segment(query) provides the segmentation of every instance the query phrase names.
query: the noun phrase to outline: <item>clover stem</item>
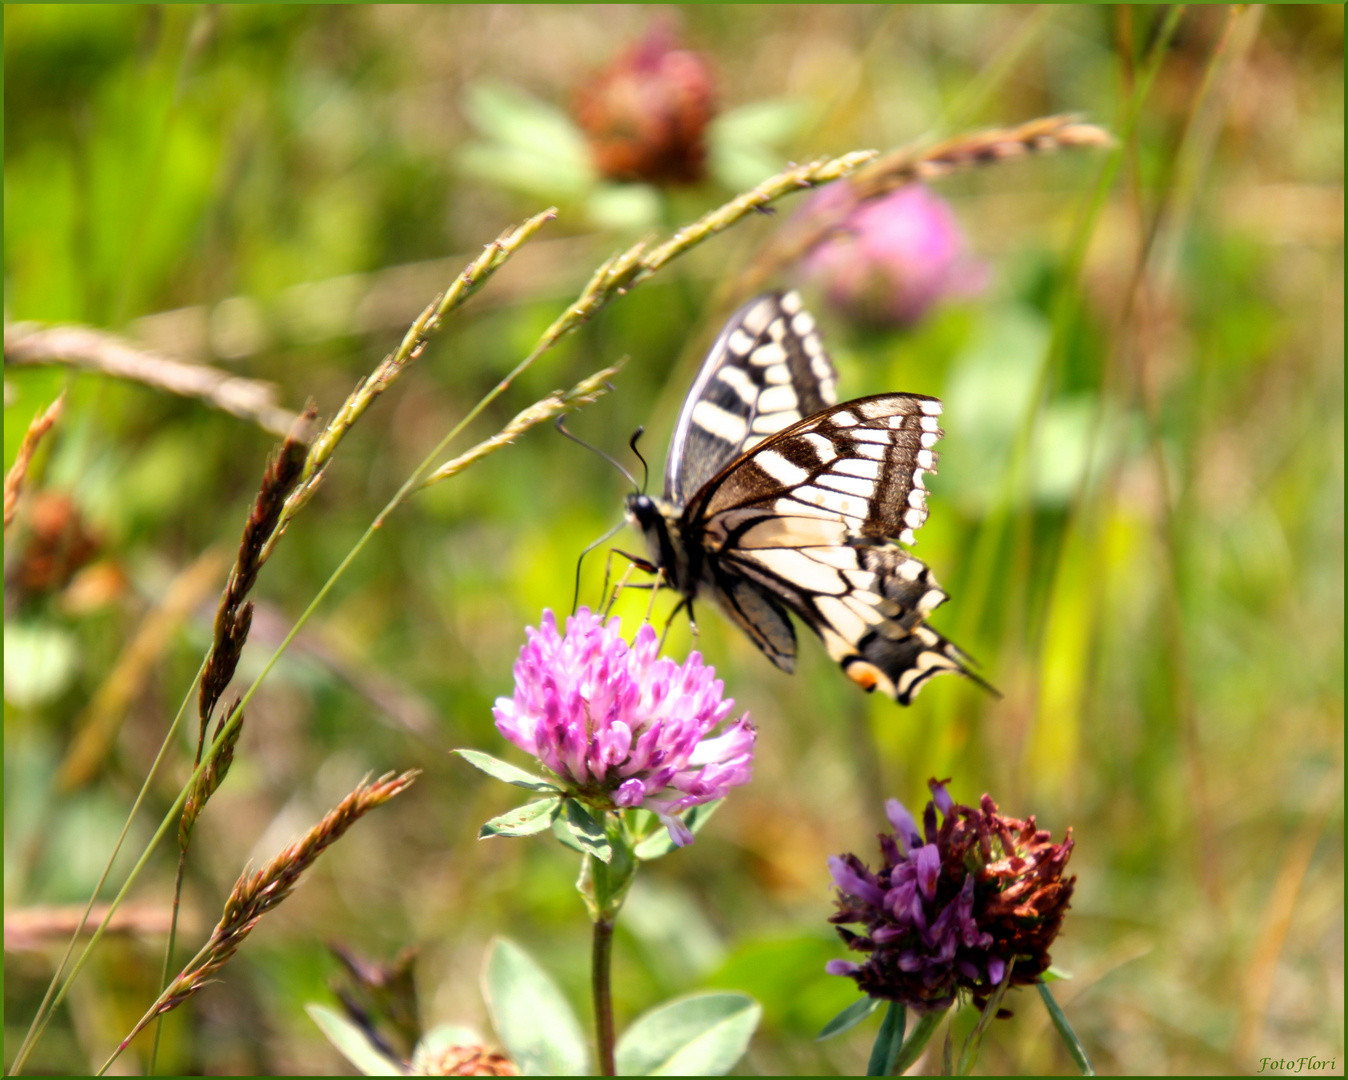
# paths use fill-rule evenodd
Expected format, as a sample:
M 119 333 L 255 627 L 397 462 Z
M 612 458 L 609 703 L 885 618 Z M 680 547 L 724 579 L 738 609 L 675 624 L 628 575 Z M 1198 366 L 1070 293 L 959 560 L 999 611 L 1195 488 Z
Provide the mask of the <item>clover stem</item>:
M 610 919 L 600 918 L 594 921 L 592 961 L 592 982 L 600 1076 L 615 1076 L 613 1015 L 612 1010 L 610 971 L 614 923 Z

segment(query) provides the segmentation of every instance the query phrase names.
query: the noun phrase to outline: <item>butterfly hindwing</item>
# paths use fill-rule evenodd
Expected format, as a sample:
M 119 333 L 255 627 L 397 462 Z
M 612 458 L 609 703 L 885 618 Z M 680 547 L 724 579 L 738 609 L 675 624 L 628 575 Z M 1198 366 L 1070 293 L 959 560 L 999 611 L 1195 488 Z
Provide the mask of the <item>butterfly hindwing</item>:
M 776 666 L 789 673 L 794 670 L 796 650 L 796 637 L 789 618 L 772 591 L 759 587 L 750 579 L 740 574 L 724 577 L 716 593 L 720 606 L 754 643 Z
M 782 533 L 779 546 L 751 549 L 737 548 L 720 559 L 732 576 L 746 578 L 778 599 L 816 632 L 830 656 L 854 682 L 869 691 L 877 688 L 906 706 L 929 677 L 944 671 L 959 671 L 986 685 L 966 668 L 964 653 L 924 622 L 928 615 L 948 598 L 925 564 L 892 543 L 855 537 L 838 546 L 813 546 L 811 537 L 792 536 L 789 528 Z
M 720 598 L 731 588 L 742 597 L 746 582 L 791 611 L 813 629 L 848 676 L 868 690 L 879 688 L 905 705 L 928 677 L 945 670 L 965 671 L 960 652 L 923 621 L 947 597 L 924 564 L 887 539 L 895 535 L 910 543 L 926 516 L 924 476 L 935 469 L 940 402 L 920 395 L 890 394 L 849 402 L 808 417 L 749 451 L 706 485 L 684 514 L 687 529 L 695 533 L 701 521 L 701 542 L 709 554 Z M 771 660 L 790 670 L 773 651 L 763 648 Z

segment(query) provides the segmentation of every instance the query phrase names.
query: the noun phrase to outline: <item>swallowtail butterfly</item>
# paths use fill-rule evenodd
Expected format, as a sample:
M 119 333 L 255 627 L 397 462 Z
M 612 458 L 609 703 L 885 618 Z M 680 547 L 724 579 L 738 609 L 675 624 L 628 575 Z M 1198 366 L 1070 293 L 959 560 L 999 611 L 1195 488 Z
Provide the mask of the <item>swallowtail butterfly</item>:
M 928 678 L 946 671 L 959 672 L 992 689 L 966 667 L 967 656 L 924 621 L 947 597 L 926 565 L 894 543 L 913 544 L 913 533 L 926 519 L 924 475 L 935 471 L 940 401 L 924 395 L 892 393 L 837 403 L 836 375 L 812 320 L 794 291 L 761 295 L 738 310 L 720 333 L 684 402 L 670 446 L 663 499 L 635 493 L 626 500 L 626 518 L 644 534 L 653 569 L 691 605 L 697 595 L 708 592 L 772 662 L 789 673 L 795 667 L 796 641 L 788 610 L 811 628 L 846 674 L 868 692 L 878 688 L 906 706 Z

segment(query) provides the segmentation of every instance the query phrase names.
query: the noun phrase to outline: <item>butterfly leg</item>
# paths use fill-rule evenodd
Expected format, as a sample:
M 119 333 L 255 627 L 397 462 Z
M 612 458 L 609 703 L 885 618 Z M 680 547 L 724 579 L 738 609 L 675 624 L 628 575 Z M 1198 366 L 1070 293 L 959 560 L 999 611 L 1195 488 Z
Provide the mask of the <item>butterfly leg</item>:
M 686 608 L 688 612 L 690 629 L 694 636 L 698 636 L 698 629 L 694 618 L 692 598 L 685 595 L 671 612 L 666 621 L 660 640 L 660 649 L 663 650 L 672 623 L 680 611 Z M 649 609 L 647 618 L 649 621 Z
M 610 549 L 606 566 L 605 587 L 606 589 L 609 574 L 608 569 L 611 565 L 613 556 L 620 556 L 628 560 L 632 568 L 638 569 L 650 574 L 659 574 L 659 568 L 653 563 L 642 557 L 634 555 L 616 548 Z
M 605 570 L 600 595 L 602 604 L 607 599 L 612 570 L 612 564 L 614 553 L 614 549 L 610 549 L 605 560 Z M 611 607 L 611 601 L 604 606 Z
M 686 602 L 686 597 L 679 602 L 671 612 L 665 623 L 661 636 L 659 644 L 659 651 L 663 653 L 669 632 L 676 615 Z
M 644 616 L 644 621 L 650 623 L 656 597 L 657 597 L 662 581 L 658 578 L 656 581 L 649 584 L 651 591 L 650 596 Z M 661 643 L 663 646 L 663 637 Z
M 628 580 L 634 570 L 642 570 L 649 573 L 658 573 L 658 569 L 646 560 L 617 549 L 610 549 L 607 559 L 603 586 L 600 597 L 604 597 L 603 610 L 605 617 L 610 614 L 621 592 L 627 588 L 652 590 L 652 600 L 661 582 L 641 583 L 633 584 Z M 612 576 L 612 561 L 615 554 L 629 560 L 629 564 L 610 594 L 609 586 Z M 649 620 L 649 609 L 646 617 Z

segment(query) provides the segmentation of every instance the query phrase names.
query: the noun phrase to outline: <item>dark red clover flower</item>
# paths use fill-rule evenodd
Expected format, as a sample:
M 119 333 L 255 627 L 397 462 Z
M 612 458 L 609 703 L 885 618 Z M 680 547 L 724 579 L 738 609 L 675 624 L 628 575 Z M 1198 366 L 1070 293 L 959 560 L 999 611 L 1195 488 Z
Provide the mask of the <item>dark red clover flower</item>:
M 853 853 L 832 857 L 828 863 L 837 888 L 837 911 L 829 920 L 836 924 L 862 924 L 861 934 L 838 926 L 849 949 L 870 954 L 861 964 L 837 959 L 826 966 L 829 973 L 853 977 L 864 992 L 931 1014 L 949 1007 L 960 992 L 966 992 L 981 1009 L 1011 969 L 1010 985 L 1034 984 L 1052 963 L 1048 950 L 1060 929 L 1076 880 L 1062 875 L 1073 845 L 1070 828 L 1063 842 L 1054 845 L 1050 832 L 1036 829 L 1034 816 L 1024 821 L 999 815 L 994 801 L 985 794 L 978 809 L 953 803 L 942 782 L 931 780 L 932 801 L 924 808 L 922 830 L 898 800 L 888 800 L 885 811 L 896 832 L 879 836 L 883 863 L 873 872 Z
M 643 40 L 628 49 L 575 93 L 573 114 L 587 137 L 596 168 L 606 179 L 660 183 L 690 183 L 703 179 L 707 154 L 706 129 L 714 111 L 714 87 L 709 65 L 699 52 L 676 48 L 674 31 L 667 22 L 657 21 Z
M 530 628 L 514 669 L 515 696 L 498 699 L 493 710 L 499 732 L 558 776 L 570 794 L 604 809 L 645 808 L 657 814 L 679 846 L 690 842 L 693 834 L 674 814 L 696 805 L 713 801 L 750 779 L 755 730 L 744 715 L 715 736 L 710 733 L 733 711 L 734 700 L 723 698 L 723 683 L 694 651 L 682 665 L 657 655 L 659 646 L 654 627 L 643 623 L 631 645 L 621 637 L 617 617 L 606 622 L 584 607 L 567 620 L 565 635 L 559 634 L 553 612 L 545 610 L 539 629 Z
M 845 180 L 824 186 L 800 211 L 809 220 L 827 221 L 831 216 L 842 216 L 841 226 L 809 252 L 801 266 L 807 278 L 823 288 L 827 302 L 854 320 L 878 326 L 910 326 L 918 323 L 938 302 L 978 292 L 987 280 L 987 267 L 969 254 L 967 243 L 949 204 L 922 184 L 908 184 L 888 194 L 849 207 L 856 197 Z

